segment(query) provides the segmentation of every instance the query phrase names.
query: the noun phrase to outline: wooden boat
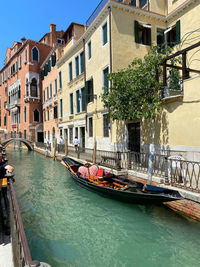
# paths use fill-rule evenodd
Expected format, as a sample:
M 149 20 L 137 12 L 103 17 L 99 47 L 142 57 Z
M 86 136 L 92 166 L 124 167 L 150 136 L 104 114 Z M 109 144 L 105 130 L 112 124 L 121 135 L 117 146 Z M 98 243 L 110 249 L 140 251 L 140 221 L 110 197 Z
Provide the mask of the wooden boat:
M 183 198 L 178 191 L 160 187 L 148 185 L 144 185 L 143 183 L 137 182 L 133 182 L 110 173 L 105 173 L 104 171 L 104 176 L 102 177 L 97 176 L 93 177 L 83 178 L 78 171 L 79 167 L 84 165 L 77 161 L 68 157 L 63 157 L 61 163 L 65 166 L 67 170 L 71 175 L 75 182 L 77 182 L 80 186 L 84 187 L 89 190 L 93 191 L 101 195 L 121 201 L 130 203 L 147 204 L 160 204 L 164 202 L 179 200 L 183 199 Z

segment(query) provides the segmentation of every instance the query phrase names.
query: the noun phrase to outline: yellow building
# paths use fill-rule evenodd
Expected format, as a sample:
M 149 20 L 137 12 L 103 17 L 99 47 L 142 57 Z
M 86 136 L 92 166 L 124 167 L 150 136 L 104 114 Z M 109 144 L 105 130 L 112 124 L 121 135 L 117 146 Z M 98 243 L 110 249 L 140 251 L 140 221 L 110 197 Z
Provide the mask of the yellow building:
M 118 1 L 111 0 L 109 1 L 102 1 L 90 18 L 86 23 L 86 28 L 82 27 L 82 31 L 66 45 L 63 56 L 57 63 L 58 70 L 62 73 L 63 81 L 63 85 L 60 97 L 63 103 L 63 114 L 60 114 L 59 127 L 64 130 L 70 145 L 73 145 L 73 137 L 78 136 L 82 147 L 93 148 L 94 141 L 97 141 L 97 149 L 115 151 L 119 149 L 130 149 L 136 151 L 146 150 L 150 142 L 150 138 L 149 133 L 145 124 L 138 121 L 132 122 L 124 126 L 120 123 L 114 123 L 110 122 L 105 109 L 101 100 L 101 96 L 104 90 L 109 90 L 109 84 L 107 80 L 107 74 L 127 67 L 135 57 L 143 57 L 147 52 L 152 43 L 161 45 L 167 43 L 174 47 L 175 52 L 188 46 L 188 40 L 190 44 L 197 42 L 198 38 L 198 30 L 200 5 L 198 0 L 167 0 L 146 0 Z M 188 116 L 187 110 L 189 106 L 184 104 L 184 100 L 188 94 L 184 94 L 191 87 L 193 83 L 199 84 L 192 78 L 183 81 L 184 96 L 176 97 L 172 100 L 163 100 L 163 113 L 156 126 L 156 134 L 155 143 L 158 149 L 168 149 L 179 151 L 187 151 L 198 150 L 198 140 L 191 145 L 191 136 L 183 134 L 183 129 L 180 120 L 184 121 L 186 114 L 190 123 L 191 131 L 194 132 L 191 122 L 194 118 L 195 111 Z M 196 68 L 197 63 L 193 60 L 192 65 Z M 181 108 L 176 108 L 181 100 Z M 164 123 L 163 115 L 167 121 Z M 168 131 L 168 137 L 166 137 L 166 131 Z M 195 93 L 193 98 L 197 99 Z M 192 51 L 187 54 L 192 55 Z M 195 109 L 198 107 L 193 104 Z

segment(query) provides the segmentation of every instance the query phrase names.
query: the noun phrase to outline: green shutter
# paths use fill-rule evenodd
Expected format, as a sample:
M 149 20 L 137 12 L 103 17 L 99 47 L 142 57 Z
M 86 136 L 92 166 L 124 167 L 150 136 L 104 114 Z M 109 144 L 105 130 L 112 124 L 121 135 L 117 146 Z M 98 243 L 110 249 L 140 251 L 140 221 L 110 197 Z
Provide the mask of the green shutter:
M 48 72 L 51 72 L 51 60 L 48 60 Z
M 44 76 L 47 76 L 48 74 L 48 67 L 47 63 L 44 67 Z
M 86 92 L 85 88 L 82 88 L 81 91 L 81 97 L 82 107 L 82 111 L 86 111 L 86 93 L 84 92 Z
M 81 112 L 80 111 L 80 96 L 79 91 L 76 91 L 76 101 L 77 109 L 77 113 Z
M 93 79 L 91 79 L 90 82 L 90 100 L 91 102 L 95 99 L 92 98 L 94 98 L 93 87 Z
M 176 43 L 180 43 L 181 39 L 180 25 L 180 21 L 179 19 L 176 23 Z
M 86 104 L 88 104 L 90 99 L 89 98 L 89 81 L 86 81 L 85 86 L 85 90 L 86 100 Z
M 41 79 L 44 80 L 44 70 L 42 70 L 41 73 Z
M 107 42 L 107 22 L 103 27 L 103 44 L 104 46 Z
M 135 20 L 134 23 L 134 27 L 135 39 L 135 43 L 139 43 L 139 24 L 137 20 Z
M 56 54 L 51 56 L 52 66 L 53 68 L 56 64 Z
M 80 55 L 81 67 L 81 73 L 85 72 L 84 71 L 84 53 L 83 51 Z
M 151 45 L 151 28 L 147 28 L 146 31 L 147 29 L 147 45 Z

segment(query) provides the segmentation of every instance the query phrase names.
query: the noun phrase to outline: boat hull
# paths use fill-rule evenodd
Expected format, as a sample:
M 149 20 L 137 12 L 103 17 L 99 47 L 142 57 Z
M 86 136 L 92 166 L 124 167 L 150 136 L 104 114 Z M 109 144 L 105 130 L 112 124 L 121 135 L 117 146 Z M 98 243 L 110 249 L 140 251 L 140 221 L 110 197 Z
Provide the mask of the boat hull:
M 88 181 L 88 180 L 81 177 L 79 177 L 73 173 L 67 168 L 66 168 L 75 182 L 79 184 L 81 186 L 102 196 L 111 198 L 117 200 L 129 203 L 144 204 L 157 204 L 157 205 L 161 204 L 165 202 L 173 201 L 182 199 L 182 198 L 178 191 L 173 190 L 169 190 L 165 188 L 157 187 L 152 186 L 156 190 L 152 193 L 153 192 L 144 191 L 144 192 L 140 190 L 139 192 L 135 191 L 127 191 L 117 190 L 113 188 L 108 188 L 104 186 L 100 186 L 92 183 Z M 79 162 L 75 161 L 73 161 L 77 164 Z M 144 185 L 142 183 L 138 183 L 136 184 L 140 184 Z M 164 193 L 163 191 L 162 193 L 162 189 L 166 192 Z M 157 189 L 159 190 L 157 192 L 156 189 Z

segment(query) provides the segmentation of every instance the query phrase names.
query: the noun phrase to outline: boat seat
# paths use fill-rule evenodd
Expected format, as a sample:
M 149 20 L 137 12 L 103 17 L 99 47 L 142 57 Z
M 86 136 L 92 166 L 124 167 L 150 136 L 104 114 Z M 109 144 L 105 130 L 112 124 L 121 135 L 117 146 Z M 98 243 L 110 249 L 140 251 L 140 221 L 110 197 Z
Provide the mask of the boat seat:
M 99 177 L 103 177 L 104 173 L 104 169 L 99 169 L 97 173 L 98 178 Z

